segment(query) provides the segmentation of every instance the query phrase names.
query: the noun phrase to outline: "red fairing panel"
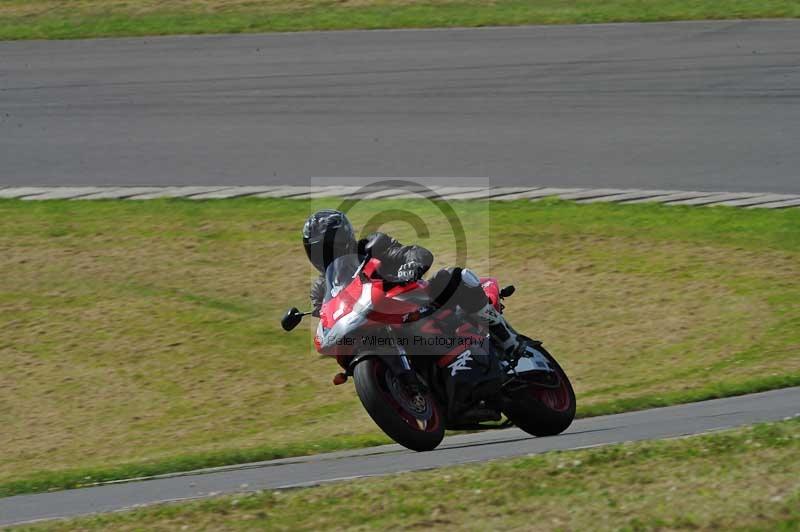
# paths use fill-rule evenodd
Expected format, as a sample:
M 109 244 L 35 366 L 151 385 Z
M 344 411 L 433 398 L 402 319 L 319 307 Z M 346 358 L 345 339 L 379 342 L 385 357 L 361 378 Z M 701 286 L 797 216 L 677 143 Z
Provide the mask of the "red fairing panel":
M 419 310 L 419 305 L 411 298 L 407 300 L 409 294 L 419 291 L 426 294 L 427 286 L 424 282 L 417 282 L 391 288 L 388 293 L 384 292 L 384 282 L 378 279 L 372 279 L 365 283 L 360 276 L 356 277 L 334 297 L 324 303 L 320 310 L 320 320 L 314 340 L 316 350 L 322 354 L 340 357 L 351 356 L 357 344 L 346 339 L 360 329 L 364 334 L 371 329 L 380 328 L 386 325 L 397 325 L 402 323 L 405 315 Z M 374 259 L 368 262 L 363 271 L 368 276 L 374 273 L 381 262 Z
M 370 320 L 382 323 L 391 324 L 402 324 L 404 315 L 419 311 L 419 305 L 413 300 L 405 300 L 402 296 L 419 291 L 426 292 L 427 286 L 417 282 L 399 286 L 394 286 L 387 292 L 383 292 L 383 281 L 373 281 L 373 295 L 374 307 L 370 315 Z
M 380 323 L 397 325 L 403 323 L 403 315 L 418 311 L 419 305 L 411 300 L 405 300 L 403 296 L 419 290 L 427 290 L 427 284 L 423 281 L 414 282 L 403 285 L 394 286 L 384 292 L 383 281 L 372 276 L 379 270 L 381 262 L 377 259 L 370 259 L 364 268 L 364 274 L 371 279 L 373 286 L 372 295 L 373 307 L 369 315 L 370 321 Z
M 336 324 L 344 319 L 345 323 L 354 321 L 353 326 L 357 327 L 361 325 L 358 314 L 353 314 L 355 307 L 364 294 L 364 285 L 360 278 L 355 278 L 348 286 L 343 289 L 333 298 L 323 304 L 320 311 L 320 319 L 314 340 L 315 348 L 319 353 L 338 357 L 350 355 L 355 344 L 334 342 L 337 338 L 342 339 L 350 332 L 343 322 L 335 329 Z M 371 285 L 367 285 L 371 294 L 375 288 Z
M 499 285 L 496 278 L 480 278 L 481 285 L 485 293 L 496 310 L 501 311 L 500 302 L 500 290 Z
M 320 311 L 320 319 L 322 326 L 326 329 L 333 327 L 334 323 L 343 316 L 350 313 L 361 295 L 362 291 L 362 284 L 361 279 L 355 278 L 349 285 L 333 298 L 323 304 Z

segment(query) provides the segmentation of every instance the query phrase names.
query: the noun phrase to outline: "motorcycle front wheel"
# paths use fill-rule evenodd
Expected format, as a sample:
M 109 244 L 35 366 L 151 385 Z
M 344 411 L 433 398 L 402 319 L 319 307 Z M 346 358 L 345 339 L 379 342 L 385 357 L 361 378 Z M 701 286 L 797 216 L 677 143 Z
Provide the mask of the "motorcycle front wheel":
M 379 357 L 370 357 L 358 363 L 353 373 L 357 393 L 365 409 L 376 424 L 393 440 L 409 449 L 417 451 L 427 451 L 436 448 L 444 437 L 445 426 L 441 408 L 431 393 L 415 391 L 402 384 L 384 362 Z

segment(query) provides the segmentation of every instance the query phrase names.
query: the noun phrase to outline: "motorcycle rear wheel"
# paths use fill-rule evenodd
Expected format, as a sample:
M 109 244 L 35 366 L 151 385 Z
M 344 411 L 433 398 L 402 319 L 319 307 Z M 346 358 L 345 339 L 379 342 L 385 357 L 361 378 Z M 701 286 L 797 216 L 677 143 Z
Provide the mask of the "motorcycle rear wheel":
M 413 394 L 404 388 L 383 361 L 376 357 L 370 357 L 358 363 L 353 371 L 356 391 L 365 409 L 377 425 L 393 440 L 409 449 L 417 451 L 427 451 L 436 448 L 444 437 L 445 425 L 441 407 L 430 392 Z
M 555 385 L 546 386 L 535 382 L 529 383 L 527 387 L 510 393 L 503 412 L 510 421 L 524 431 L 538 437 L 555 435 L 559 434 L 568 428 L 574 419 L 576 408 L 576 400 L 574 391 L 566 374 L 552 355 L 539 345 L 537 349 L 547 357 L 551 365 L 555 370 L 557 381 Z

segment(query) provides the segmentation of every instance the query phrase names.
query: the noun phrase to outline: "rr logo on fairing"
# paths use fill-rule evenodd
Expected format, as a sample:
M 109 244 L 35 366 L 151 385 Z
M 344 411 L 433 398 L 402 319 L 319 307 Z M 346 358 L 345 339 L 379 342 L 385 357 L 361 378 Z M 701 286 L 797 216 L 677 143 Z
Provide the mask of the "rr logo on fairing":
M 448 365 L 449 368 L 451 368 L 451 376 L 455 376 L 459 370 L 468 370 L 472 369 L 468 366 L 467 362 L 472 360 L 471 354 L 471 350 L 467 349 L 460 354 L 452 364 Z

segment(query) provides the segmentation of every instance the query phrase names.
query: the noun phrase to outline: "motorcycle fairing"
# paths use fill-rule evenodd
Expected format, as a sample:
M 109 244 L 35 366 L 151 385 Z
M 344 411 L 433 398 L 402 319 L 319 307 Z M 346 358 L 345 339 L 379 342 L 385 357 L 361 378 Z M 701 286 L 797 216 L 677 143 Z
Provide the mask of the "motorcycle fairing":
M 500 289 L 499 284 L 496 278 L 481 277 L 480 280 L 481 286 L 484 292 L 496 310 L 500 311 L 502 310 L 502 306 L 500 302 Z
M 479 332 L 472 323 L 462 323 L 452 309 L 442 309 L 418 321 L 407 323 L 405 317 L 419 313 L 422 304 L 427 302 L 427 285 L 424 281 L 402 284 L 387 282 L 376 275 L 381 262 L 374 258 L 366 262 L 360 272 L 353 257 L 340 257 L 333 262 L 326 273 L 327 291 L 321 310 L 315 343 L 320 353 L 336 356 L 337 360 L 349 373 L 365 357 L 376 356 L 384 360 L 395 374 L 414 374 L 401 363 L 405 358 L 397 352 L 387 350 L 359 352 L 360 341 L 349 344 L 344 340 L 356 333 L 363 335 L 369 332 L 376 335 L 386 334 L 387 326 L 397 334 L 418 333 L 443 334 L 446 329 L 456 336 L 474 340 L 471 344 L 461 344 L 441 350 L 432 349 L 427 352 L 438 356 L 436 365 L 443 380 L 449 419 L 456 420 L 459 415 L 483 399 L 492 397 L 500 391 L 505 375 L 487 337 Z M 481 278 L 481 285 L 492 303 L 499 308 L 499 288 L 494 278 Z
M 344 340 L 348 335 L 366 325 L 368 321 L 369 312 L 373 308 L 372 297 L 373 288 L 372 283 L 361 283 L 358 278 L 345 289 L 347 297 L 341 297 L 341 293 L 334 298 L 323 304 L 323 308 L 320 314 L 321 318 L 318 324 L 317 333 L 315 337 L 315 342 L 318 352 L 335 355 L 343 348 L 351 347 Z M 358 296 L 354 298 L 356 291 Z
M 504 378 L 498 359 L 491 349 L 487 351 L 478 344 L 473 344 L 467 347 L 459 346 L 440 359 L 437 364 L 441 369 L 442 377 L 444 381 L 447 399 L 448 419 L 457 420 L 458 416 L 482 399 L 493 397 L 500 391 Z

